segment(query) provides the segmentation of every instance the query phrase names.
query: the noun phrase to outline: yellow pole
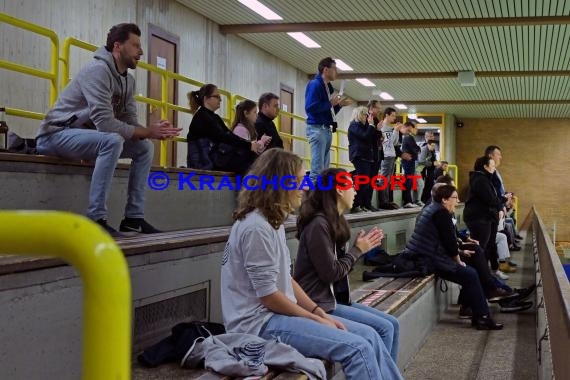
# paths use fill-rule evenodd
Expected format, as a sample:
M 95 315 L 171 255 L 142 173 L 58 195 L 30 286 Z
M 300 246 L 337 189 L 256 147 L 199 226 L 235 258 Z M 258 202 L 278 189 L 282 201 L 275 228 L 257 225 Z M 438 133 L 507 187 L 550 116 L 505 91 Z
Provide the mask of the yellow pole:
M 87 218 L 75 214 L 60 212 L 20 211 L 0 211 L 0 237 L 1 245 L 0 254 L 31 256 L 49 256 L 63 259 L 77 269 L 83 281 L 84 312 L 83 319 L 83 370 L 82 379 L 87 380 L 130 380 L 131 322 L 131 296 L 130 281 L 127 263 L 121 251 L 113 239 L 98 226 Z
M 168 81 L 167 72 L 163 69 L 160 74 L 161 74 L 161 84 L 162 82 L 161 91 L 161 102 L 162 100 L 161 109 L 161 119 L 167 119 L 168 113 L 167 105 L 168 101 Z M 167 162 L 167 140 L 162 140 L 160 143 L 160 166 L 164 168 L 168 167 Z

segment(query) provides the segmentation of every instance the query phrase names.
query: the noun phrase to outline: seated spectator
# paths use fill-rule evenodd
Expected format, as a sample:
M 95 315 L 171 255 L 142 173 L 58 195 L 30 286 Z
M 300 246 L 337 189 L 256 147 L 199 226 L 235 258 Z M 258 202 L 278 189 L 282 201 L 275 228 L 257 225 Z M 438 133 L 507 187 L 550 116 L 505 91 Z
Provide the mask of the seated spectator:
M 439 161 L 441 162 L 436 162 L 436 166 L 434 170 L 434 178 L 437 178 L 443 175 L 447 175 L 448 163 L 447 161 Z
M 120 231 L 127 232 L 154 233 L 161 232 L 144 219 L 145 192 L 155 149 L 150 139 L 163 139 L 178 136 L 181 129 L 174 128 L 168 120 L 162 120 L 146 128 L 138 123 L 135 98 L 135 79 L 127 70 L 136 68 L 138 61 L 143 54 L 140 39 L 141 32 L 137 25 L 124 23 L 112 27 L 108 33 L 106 45 L 95 52 L 94 59 L 79 71 L 65 88 L 43 121 L 37 137 L 37 150 L 39 154 L 52 155 L 72 160 L 87 160 L 95 162 L 90 184 L 87 217 L 95 221 L 113 237 L 118 237 L 123 235 L 107 224 L 107 201 L 115 169 L 119 158 L 132 158 L 129 178 L 127 204 L 125 208 L 125 217 L 120 225 Z
M 366 107 L 361 106 L 354 109 L 352 115 L 352 119 L 348 128 L 349 156 L 350 162 L 355 166 L 355 175 L 365 176 L 371 178 L 375 176 L 374 168 L 375 160 L 374 154 L 379 129 L 373 123 L 373 116 L 369 115 Z M 371 185 L 368 183 L 360 186 L 357 192 L 351 212 L 374 211 L 380 211 L 371 205 L 373 190 Z
M 266 339 L 276 339 L 295 348 L 303 355 L 341 363 L 347 380 L 401 379 L 398 374 L 391 374 L 383 361 L 381 341 L 373 328 L 328 314 L 311 299 L 290 275 L 291 257 L 286 242 L 286 237 L 283 223 L 294 209 L 300 206 L 304 190 L 285 190 L 282 186 L 267 192 L 252 179 L 250 184 L 255 190 L 241 190 L 231 232 L 223 255 L 221 273 L 221 298 L 223 319 L 228 332 L 255 334 Z M 258 178 L 267 178 L 293 176 L 298 184 L 302 182 L 305 175 L 302 159 L 295 154 L 276 148 L 267 151 L 254 162 L 249 173 Z
M 187 166 L 193 168 L 200 169 L 228 171 L 243 174 L 251 164 L 258 153 L 262 151 L 264 145 L 257 141 L 249 141 L 234 134 L 227 128 L 220 116 L 215 113 L 221 103 L 221 96 L 216 86 L 212 84 L 206 84 L 198 90 L 188 93 L 190 108 L 193 116 L 187 137 L 188 145 Z
M 235 117 L 232 127 L 232 132 L 242 138 L 249 141 L 257 141 L 263 145 L 259 153 L 263 152 L 272 139 L 269 135 L 262 135 L 259 139 L 254 124 L 257 117 L 257 107 L 256 103 L 247 99 L 241 102 L 236 106 Z
M 396 363 L 397 359 L 399 332 L 399 324 L 397 318 L 365 305 L 351 302 L 348 275 L 358 258 L 372 249 L 380 246 L 384 233 L 375 227 L 366 233 L 361 230 L 351 247 L 349 243 L 350 227 L 343 213 L 351 209 L 355 194 L 354 188 L 339 191 L 336 176 L 340 174 L 351 177 L 344 169 L 330 168 L 323 171 L 321 175 L 322 187 L 317 187 L 302 204 L 297 221 L 297 235 L 299 242 L 297 257 L 294 269 L 294 278 L 308 295 L 326 312 L 332 315 L 370 326 L 377 332 L 385 347 L 383 365 L 390 366 L 392 372 L 398 372 Z
M 272 93 L 265 93 L 260 96 L 258 103 L 259 112 L 255 121 L 255 127 L 258 136 L 266 135 L 271 137 L 271 141 L 266 147 L 266 149 L 277 148 L 283 148 L 284 146 L 281 138 L 273 121 L 278 116 L 279 110 L 279 97 Z
M 457 283 L 461 286 L 460 301 L 463 306 L 471 308 L 472 314 L 472 326 L 478 329 L 489 330 L 495 330 L 502 329 L 503 325 L 494 321 L 491 317 L 484 291 L 477 271 L 462 260 L 457 242 L 453 220 L 453 214 L 456 206 L 459 201 L 455 187 L 450 185 L 438 185 L 434 190 L 433 200 L 431 204 L 423 208 L 418 217 L 413 234 L 406 246 L 404 254 L 421 262 L 427 267 L 429 272 L 434 273 L 441 278 Z M 497 300 L 504 298 L 504 292 L 497 292 L 495 287 L 494 293 L 489 293 L 490 298 Z M 473 252 L 469 250 L 464 250 L 464 256 L 470 257 Z

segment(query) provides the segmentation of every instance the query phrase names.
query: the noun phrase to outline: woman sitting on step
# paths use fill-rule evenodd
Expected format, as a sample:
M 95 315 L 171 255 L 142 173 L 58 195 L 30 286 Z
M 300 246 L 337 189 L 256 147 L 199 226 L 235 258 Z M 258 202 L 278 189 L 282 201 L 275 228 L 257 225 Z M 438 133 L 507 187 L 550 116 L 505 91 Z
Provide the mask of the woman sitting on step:
M 297 221 L 297 234 L 299 244 L 293 276 L 306 293 L 327 313 L 370 326 L 375 329 L 382 340 L 393 361 L 388 364 L 396 369 L 399 334 L 399 324 L 396 318 L 373 308 L 357 303 L 351 303 L 349 295 L 348 274 L 360 256 L 381 244 L 383 232 L 374 226 L 368 233 L 360 231 L 353 244 L 349 246 L 350 228 L 343 214 L 352 208 L 355 197 L 354 187 L 344 190 L 336 188 L 341 184 L 337 181 L 337 175 L 342 175 L 349 180 L 351 175 L 342 169 L 330 168 L 321 173 L 322 186 L 317 187 L 302 204 Z

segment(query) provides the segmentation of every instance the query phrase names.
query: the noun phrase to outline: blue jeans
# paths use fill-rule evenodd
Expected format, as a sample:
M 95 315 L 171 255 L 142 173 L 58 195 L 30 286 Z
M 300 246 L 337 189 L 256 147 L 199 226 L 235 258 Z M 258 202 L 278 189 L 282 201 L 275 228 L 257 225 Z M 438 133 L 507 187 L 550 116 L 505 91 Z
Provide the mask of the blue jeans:
M 399 341 L 399 321 L 394 317 L 381 311 L 368 306 L 353 302 L 351 306 L 337 304 L 336 309 L 329 314 L 370 326 L 376 331 L 381 338 L 386 348 L 389 352 L 394 362 L 397 362 L 398 347 Z
M 115 168 L 119 158 L 132 158 L 132 162 L 129 175 L 127 204 L 125 210 L 125 216 L 131 218 L 144 218 L 145 191 L 155 148 L 150 140 L 126 140 L 119 134 L 86 129 L 67 128 L 61 131 L 39 138 L 37 144 L 37 151 L 41 154 L 61 157 L 72 160 L 96 160 L 92 175 L 89 193 L 89 204 L 87 212 L 87 216 L 95 221 L 107 217 L 107 209 L 106 205 Z
M 313 183 L 317 180 L 318 175 L 320 175 L 322 171 L 330 166 L 330 149 L 332 141 L 332 131 L 328 125 L 312 125 L 308 124 L 306 128 L 306 135 L 310 145 L 311 163 L 310 178 Z
M 302 317 L 294 317 L 276 314 L 269 319 L 259 335 L 266 339 L 277 338 L 282 342 L 290 345 L 298 350 L 302 354 L 307 357 L 319 358 L 341 363 L 345 376 L 347 380 L 381 380 L 402 379 L 400 373 L 380 337 L 372 327 L 335 316 L 334 318 L 342 322 L 348 330 L 342 330 L 333 328 Z

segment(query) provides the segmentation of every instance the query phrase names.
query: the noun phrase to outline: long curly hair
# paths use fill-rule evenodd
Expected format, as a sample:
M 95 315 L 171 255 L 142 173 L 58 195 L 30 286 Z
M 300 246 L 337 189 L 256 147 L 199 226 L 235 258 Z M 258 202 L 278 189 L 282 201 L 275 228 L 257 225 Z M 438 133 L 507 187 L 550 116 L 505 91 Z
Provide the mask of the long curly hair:
M 290 176 L 297 177 L 299 172 L 303 167 L 303 162 L 300 157 L 293 153 L 285 151 L 279 148 L 273 148 L 263 153 L 255 160 L 245 178 L 249 175 L 253 176 L 258 179 L 250 179 L 246 181 L 250 188 L 257 186 L 257 189 L 249 190 L 243 187 L 238 196 L 238 205 L 233 215 L 234 220 L 241 220 L 249 213 L 257 209 L 264 215 L 273 228 L 278 229 L 288 216 L 293 210 L 290 200 L 290 192 L 281 186 L 276 189 L 270 186 L 264 190 L 261 185 L 261 178 L 271 179 L 276 177 L 278 183 L 286 176 Z M 303 178 L 297 178 L 297 189 L 300 181 Z

